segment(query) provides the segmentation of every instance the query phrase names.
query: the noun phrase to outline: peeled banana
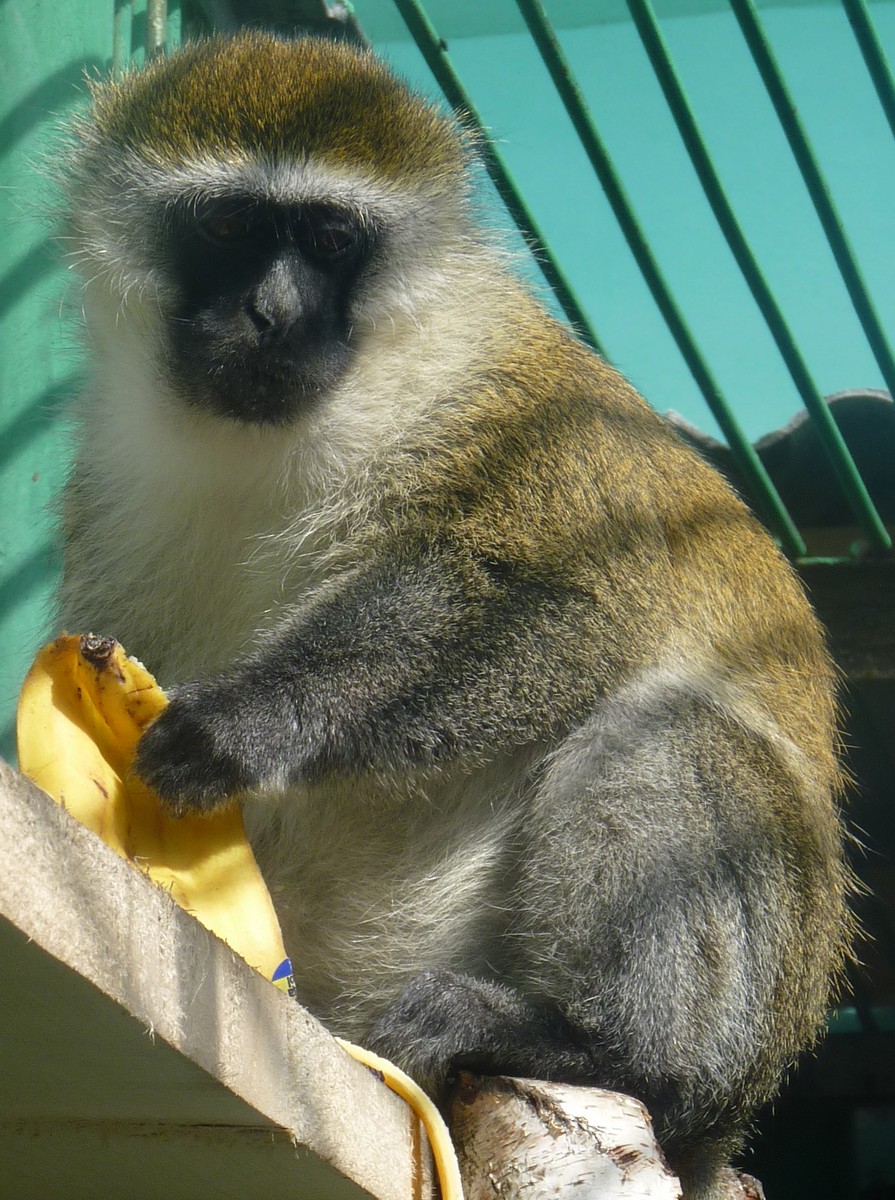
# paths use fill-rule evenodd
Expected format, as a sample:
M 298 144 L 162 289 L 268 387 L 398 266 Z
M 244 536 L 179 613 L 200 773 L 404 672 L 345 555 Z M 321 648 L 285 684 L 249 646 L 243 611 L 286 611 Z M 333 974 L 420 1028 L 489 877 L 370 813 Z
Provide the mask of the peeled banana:
M 462 1182 L 456 1153 L 447 1127 L 436 1105 L 415 1081 L 394 1064 L 371 1051 L 340 1038 L 336 1038 L 338 1042 L 347 1053 L 382 1077 L 387 1086 L 410 1105 L 419 1117 L 428 1137 L 439 1182 L 440 1200 L 463 1200 Z

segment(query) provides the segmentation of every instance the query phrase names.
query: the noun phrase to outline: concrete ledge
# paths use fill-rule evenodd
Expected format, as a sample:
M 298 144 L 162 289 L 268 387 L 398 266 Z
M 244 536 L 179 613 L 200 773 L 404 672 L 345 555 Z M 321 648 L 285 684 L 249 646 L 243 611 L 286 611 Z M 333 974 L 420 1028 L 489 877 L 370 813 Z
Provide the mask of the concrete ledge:
M 349 1058 L 315 1019 L 260 977 L 213 935 L 34 786 L 0 761 L 0 1163 L 1 1200 L 125 1200 L 222 1200 L 284 1196 L 322 1200 L 372 1196 L 380 1200 L 429 1200 L 432 1172 L 418 1121 L 376 1076 Z

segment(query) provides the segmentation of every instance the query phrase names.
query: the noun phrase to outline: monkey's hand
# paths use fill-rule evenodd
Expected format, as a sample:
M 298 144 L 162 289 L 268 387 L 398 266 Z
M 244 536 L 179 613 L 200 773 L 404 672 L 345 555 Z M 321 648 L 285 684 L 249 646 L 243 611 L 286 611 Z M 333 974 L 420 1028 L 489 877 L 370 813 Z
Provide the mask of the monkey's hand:
M 233 795 L 262 786 L 271 788 L 284 781 L 276 779 L 276 765 L 286 757 L 279 743 L 296 722 L 276 685 L 261 692 L 250 680 L 226 676 L 180 686 L 171 692 L 169 706 L 149 728 L 139 743 L 136 759 L 136 773 L 157 792 L 171 812 L 210 811 L 226 803 Z
M 512 988 L 448 970 L 425 972 L 415 977 L 371 1029 L 363 1044 L 401 1067 L 437 1100 L 442 1099 L 451 1074 L 462 1068 L 486 1074 L 505 1074 L 579 1083 L 593 1078 L 596 1070 L 586 1035 L 573 1027 L 555 1007 L 533 1003 Z

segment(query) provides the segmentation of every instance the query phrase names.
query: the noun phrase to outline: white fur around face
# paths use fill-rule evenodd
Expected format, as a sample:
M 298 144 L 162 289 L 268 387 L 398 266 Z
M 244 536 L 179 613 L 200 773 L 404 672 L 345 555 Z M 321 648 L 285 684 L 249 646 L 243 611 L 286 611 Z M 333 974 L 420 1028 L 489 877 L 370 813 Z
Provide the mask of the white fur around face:
M 61 608 L 63 626 L 116 636 L 168 684 L 223 667 L 290 608 L 301 603 L 336 572 L 353 565 L 345 547 L 367 519 L 378 476 L 387 472 L 409 431 L 417 431 L 454 396 L 483 354 L 483 342 L 508 285 L 498 262 L 484 247 L 471 243 L 443 256 L 423 287 L 397 268 L 377 273 L 358 308 L 351 336 L 359 347 L 352 366 L 332 393 L 284 428 L 263 428 L 234 422 L 193 406 L 178 393 L 165 368 L 163 313 L 169 301 L 169 285 L 155 276 L 85 262 L 84 312 L 94 357 L 94 375 L 82 398 L 79 460 L 68 499 L 70 538 Z
M 167 305 L 177 293 L 158 261 L 158 232 L 175 207 L 187 209 L 203 201 L 229 196 L 255 197 L 287 204 L 329 204 L 345 208 L 363 225 L 375 230 L 387 257 L 386 271 L 372 267 L 355 314 L 359 322 L 384 322 L 400 316 L 411 319 L 441 291 L 451 277 L 450 259 L 481 254 L 481 238 L 467 218 L 463 180 L 455 178 L 426 190 L 411 190 L 313 159 L 285 163 L 249 151 L 226 161 L 201 157 L 176 165 L 153 161 L 130 150 L 106 170 L 97 171 L 90 152 L 75 160 L 74 209 L 68 246 L 70 261 L 88 279 L 105 279 L 114 294 L 125 297 L 132 292 L 155 294 Z

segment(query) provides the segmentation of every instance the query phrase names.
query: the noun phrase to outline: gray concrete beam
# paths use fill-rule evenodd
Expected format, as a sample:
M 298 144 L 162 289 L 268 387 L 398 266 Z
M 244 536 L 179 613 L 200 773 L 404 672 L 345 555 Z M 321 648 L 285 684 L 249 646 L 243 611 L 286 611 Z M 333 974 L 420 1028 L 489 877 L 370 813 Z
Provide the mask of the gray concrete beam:
M 158 888 L 26 780 L 0 762 L 0 1200 L 205 1200 L 261 1200 L 267 1196 L 341 1200 L 370 1195 L 380 1200 L 429 1200 L 432 1168 L 418 1120 L 376 1077 L 347 1056 L 317 1021 L 262 978 Z

